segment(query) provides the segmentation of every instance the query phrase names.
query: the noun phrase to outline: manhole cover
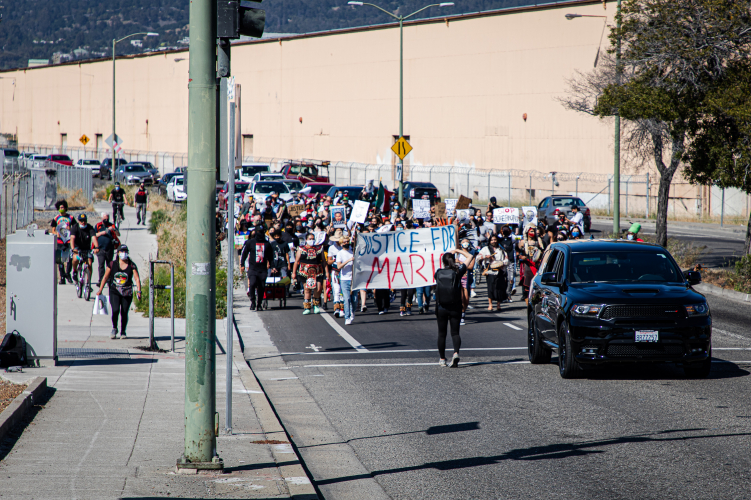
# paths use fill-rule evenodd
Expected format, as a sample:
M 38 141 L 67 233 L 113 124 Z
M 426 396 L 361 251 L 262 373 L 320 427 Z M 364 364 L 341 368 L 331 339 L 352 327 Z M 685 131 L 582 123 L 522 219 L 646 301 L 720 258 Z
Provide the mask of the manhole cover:
M 103 349 L 81 348 L 58 348 L 57 350 L 58 358 L 74 358 L 97 359 L 116 358 L 125 359 L 129 359 L 129 354 L 127 349 Z

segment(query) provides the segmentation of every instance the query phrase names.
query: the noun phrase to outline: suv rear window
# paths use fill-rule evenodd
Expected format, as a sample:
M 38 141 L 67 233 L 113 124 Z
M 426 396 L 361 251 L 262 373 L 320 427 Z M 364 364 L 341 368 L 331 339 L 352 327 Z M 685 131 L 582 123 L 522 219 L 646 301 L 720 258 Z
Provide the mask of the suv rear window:
M 552 198 L 552 207 L 574 206 L 578 206 L 580 207 L 585 205 L 579 198 L 572 197 L 568 198 L 559 198 L 555 197 L 557 198 Z
M 572 254 L 569 270 L 570 281 L 574 283 L 599 282 L 677 283 L 683 283 L 682 275 L 665 251 L 647 252 L 611 251 L 609 252 L 584 252 Z

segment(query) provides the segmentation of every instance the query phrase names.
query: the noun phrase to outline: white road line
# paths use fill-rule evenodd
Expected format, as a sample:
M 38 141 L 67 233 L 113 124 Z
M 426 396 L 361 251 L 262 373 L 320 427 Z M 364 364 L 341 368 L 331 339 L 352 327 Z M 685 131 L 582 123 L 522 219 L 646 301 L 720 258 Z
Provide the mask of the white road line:
M 371 351 L 366 349 L 354 351 L 360 353 L 378 354 L 389 353 L 402 353 L 425 352 L 437 352 L 437 349 L 415 349 L 393 350 L 383 350 Z M 289 352 L 281 353 L 279 354 L 285 356 L 290 355 L 331 355 L 352 354 L 355 352 L 349 351 L 334 351 L 330 352 Z M 529 347 L 496 347 L 494 348 L 462 348 L 462 351 L 484 351 L 507 350 L 527 350 Z
M 720 334 L 726 336 L 740 340 L 747 341 L 745 342 L 751 341 L 751 339 L 747 337 L 720 329 L 713 328 L 712 332 L 715 333 L 715 332 Z
M 511 328 L 515 330 L 521 330 L 523 329 L 519 327 L 510 323 L 502 323 L 506 326 Z
M 291 380 L 298 379 L 298 377 L 283 377 L 281 378 L 273 378 L 267 379 L 271 381 L 276 381 Z
M 374 363 L 370 364 L 362 363 L 364 364 L 357 363 L 329 364 L 307 365 L 301 367 L 306 368 L 342 367 L 389 367 L 412 366 L 438 366 L 438 362 L 430 362 L 428 363 Z M 467 366 L 493 364 L 530 364 L 530 361 L 493 361 L 491 362 L 461 362 L 458 364 Z
M 751 350 L 751 348 L 724 348 L 712 347 L 713 352 L 714 351 L 723 350 L 734 350 L 739 351 L 737 350 L 744 351 Z
M 348 343 L 359 352 L 370 352 L 358 342 L 327 313 L 322 311 L 321 315 L 326 322 Z

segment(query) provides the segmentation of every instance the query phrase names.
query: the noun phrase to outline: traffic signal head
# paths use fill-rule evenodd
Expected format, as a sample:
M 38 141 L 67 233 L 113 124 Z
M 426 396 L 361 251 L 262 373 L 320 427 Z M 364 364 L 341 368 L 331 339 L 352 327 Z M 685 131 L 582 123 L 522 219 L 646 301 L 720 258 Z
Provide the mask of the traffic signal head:
M 258 38 L 262 37 L 264 31 L 266 14 L 264 10 L 250 7 L 241 6 L 239 0 L 218 0 L 217 5 L 217 38 L 239 39 L 241 35 Z

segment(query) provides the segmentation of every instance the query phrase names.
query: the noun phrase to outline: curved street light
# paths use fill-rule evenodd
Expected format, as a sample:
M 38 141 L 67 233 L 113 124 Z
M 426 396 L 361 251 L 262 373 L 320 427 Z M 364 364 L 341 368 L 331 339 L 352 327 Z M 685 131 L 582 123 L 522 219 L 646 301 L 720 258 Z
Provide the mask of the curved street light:
M 368 5 L 375 8 L 395 19 L 399 21 L 400 37 L 400 80 L 399 103 L 399 138 L 403 138 L 403 22 L 408 19 L 429 8 L 434 7 L 441 7 L 439 8 L 454 6 L 454 2 L 447 2 L 431 4 L 424 7 L 406 16 L 398 16 L 388 11 L 377 5 L 370 3 L 358 1 L 349 1 L 347 5 L 360 6 Z M 403 159 L 399 159 L 400 166 L 399 175 L 398 197 L 400 206 L 403 206 L 404 199 L 403 190 Z

